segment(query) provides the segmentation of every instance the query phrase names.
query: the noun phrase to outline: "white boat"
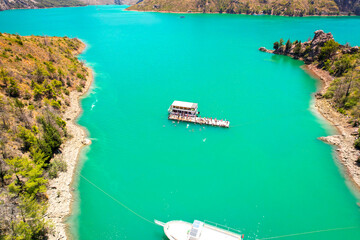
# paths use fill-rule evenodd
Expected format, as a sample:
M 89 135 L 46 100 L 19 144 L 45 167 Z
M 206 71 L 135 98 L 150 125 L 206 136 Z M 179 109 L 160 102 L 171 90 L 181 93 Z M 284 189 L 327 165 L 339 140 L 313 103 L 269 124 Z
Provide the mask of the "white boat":
M 195 220 L 193 224 L 183 221 L 177 220 L 164 223 L 160 221 L 156 220 L 155 221 L 156 224 L 162 226 L 164 229 L 165 235 L 171 240 L 241 240 L 244 236 L 239 233 L 235 233 L 228 228 L 226 229 L 217 227 L 216 225 L 209 224 L 201 221 Z

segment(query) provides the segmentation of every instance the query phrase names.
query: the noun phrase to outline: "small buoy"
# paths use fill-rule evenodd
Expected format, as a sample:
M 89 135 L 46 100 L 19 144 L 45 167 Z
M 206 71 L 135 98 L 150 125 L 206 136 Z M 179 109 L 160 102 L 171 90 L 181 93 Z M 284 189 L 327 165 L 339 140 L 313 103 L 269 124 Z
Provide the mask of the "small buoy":
M 204 143 L 206 140 L 206 138 L 204 138 L 203 141 Z

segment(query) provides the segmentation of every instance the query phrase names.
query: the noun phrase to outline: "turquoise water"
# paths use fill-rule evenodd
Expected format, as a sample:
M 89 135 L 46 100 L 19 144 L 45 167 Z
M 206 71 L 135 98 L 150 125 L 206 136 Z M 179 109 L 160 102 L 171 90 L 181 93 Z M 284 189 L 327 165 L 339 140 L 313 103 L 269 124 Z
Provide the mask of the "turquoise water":
M 0 13 L 0 31 L 23 34 L 37 34 L 78 37 L 90 46 L 82 56 L 95 71 L 95 81 L 88 97 L 82 100 L 84 112 L 78 122 L 87 128 L 94 143 L 83 150 L 80 173 L 146 218 L 164 221 L 179 219 L 191 222 L 195 219 L 212 221 L 242 230 L 247 239 L 253 239 L 326 229 L 360 226 L 360 210 L 354 193 L 345 179 L 332 154 L 332 148 L 316 139 L 334 131 L 311 111 L 312 94 L 316 91 L 317 81 L 306 74 L 300 67 L 302 63 L 283 56 L 275 56 L 257 51 L 260 46 L 270 47 L 279 37 L 306 40 L 318 29 L 332 32 L 340 43 L 360 44 L 360 18 L 324 17 L 291 18 L 287 17 L 189 14 L 182 19 L 176 14 L 126 12 L 122 6 L 101 6 L 98 11 L 95 7 L 6 11 Z M 74 213 L 69 222 L 72 234 L 78 239 L 144 239 L 153 240 L 166 239 L 161 228 L 142 220 L 126 210 L 82 179 L 77 179 L 78 198 L 74 205 Z M 232 128 L 224 129 L 174 123 L 167 120 L 167 109 L 173 100 L 198 102 L 201 115 L 230 119 Z M 314 240 L 325 239 L 360 239 L 360 228 L 281 238 Z

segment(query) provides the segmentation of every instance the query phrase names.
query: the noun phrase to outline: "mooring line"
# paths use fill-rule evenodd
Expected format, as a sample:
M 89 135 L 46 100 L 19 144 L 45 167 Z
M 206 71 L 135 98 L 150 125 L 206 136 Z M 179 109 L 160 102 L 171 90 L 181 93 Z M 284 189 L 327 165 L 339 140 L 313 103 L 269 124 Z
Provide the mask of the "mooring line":
M 114 201 L 135 215 L 143 220 L 152 224 L 157 225 L 151 220 L 150 220 L 136 212 L 111 195 L 85 177 L 83 175 L 79 173 L 80 178 L 81 177 L 94 187 L 106 195 Z M 297 236 L 323 232 L 336 231 L 353 229 L 360 228 L 360 226 L 351 226 L 353 227 L 333 228 L 334 229 L 319 230 L 307 232 L 283 235 L 271 237 L 262 238 L 256 239 L 259 240 L 265 240 L 282 238 L 287 237 Z
M 114 197 L 108 193 L 106 192 L 94 183 L 92 182 L 81 174 L 78 175 L 81 177 L 94 187 L 106 195 L 114 201 L 132 213 L 143 220 L 152 224 L 157 225 L 154 223 L 155 222 L 144 217 L 130 208 Z
M 353 227 L 336 228 L 332 229 L 320 230 L 315 231 L 307 232 L 292 234 L 282 235 L 273 237 L 261 238 L 256 240 L 263 240 L 274 239 L 286 237 L 298 236 L 299 235 L 304 235 L 316 233 L 332 231 L 336 231 L 352 229 L 360 228 L 360 227 L 353 226 Z

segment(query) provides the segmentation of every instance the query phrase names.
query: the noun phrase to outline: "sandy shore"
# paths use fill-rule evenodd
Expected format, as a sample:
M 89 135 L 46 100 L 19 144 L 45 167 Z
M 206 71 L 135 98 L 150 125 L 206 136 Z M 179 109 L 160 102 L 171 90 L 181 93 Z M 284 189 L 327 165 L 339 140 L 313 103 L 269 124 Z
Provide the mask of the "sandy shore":
M 353 145 L 356 138 L 355 133 L 357 132 L 357 128 L 348 123 L 350 118 L 336 111 L 332 105 L 331 101 L 320 97 L 317 93 L 315 96 L 315 107 L 321 115 L 337 129 L 339 135 L 336 135 L 321 137 L 319 139 L 325 142 L 336 146 L 336 152 L 339 160 L 344 167 L 346 174 L 350 181 L 352 181 L 357 189 L 360 190 L 360 166 L 357 165 L 355 161 L 357 160 L 360 155 L 360 152 L 355 149 Z M 306 65 L 305 68 L 310 74 L 321 80 L 322 85 L 319 91 L 320 94 L 324 94 L 327 90 L 334 78 L 327 72 L 321 69 L 316 68 L 316 66 L 311 64 L 312 65 Z
M 55 157 L 60 158 L 67 163 L 67 172 L 59 172 L 59 176 L 57 178 L 49 180 L 47 193 L 48 199 L 48 209 L 46 218 L 50 221 L 53 226 L 52 232 L 48 235 L 50 240 L 67 239 L 65 218 L 70 214 L 72 201 L 72 182 L 78 161 L 78 157 L 81 149 L 84 145 L 88 145 L 92 142 L 86 138 L 87 136 L 85 129 L 76 123 L 76 119 L 82 111 L 80 103 L 80 97 L 86 93 L 90 87 L 93 80 L 93 73 L 91 69 L 87 67 L 89 74 L 83 92 L 73 91 L 70 94 L 70 105 L 64 114 L 63 117 L 67 124 L 67 129 L 70 136 L 73 136 L 63 144 L 61 148 L 62 153 Z M 85 49 L 86 45 L 84 44 L 82 48 L 76 53 L 80 54 Z

